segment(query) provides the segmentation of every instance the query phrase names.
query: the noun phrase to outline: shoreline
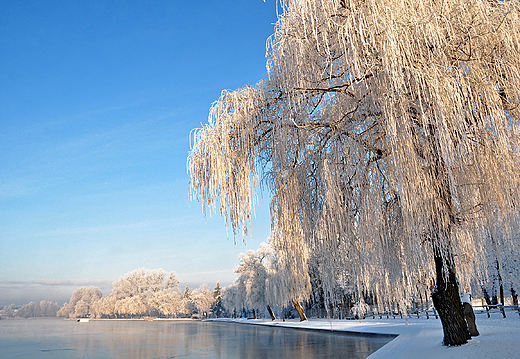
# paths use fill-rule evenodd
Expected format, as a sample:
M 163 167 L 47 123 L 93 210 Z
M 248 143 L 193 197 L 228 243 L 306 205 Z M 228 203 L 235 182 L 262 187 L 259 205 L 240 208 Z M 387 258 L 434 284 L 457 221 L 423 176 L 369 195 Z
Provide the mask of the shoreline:
M 520 339 L 520 317 L 516 311 L 510 311 L 506 319 L 497 313 L 490 318 L 483 314 L 476 314 L 477 325 L 481 335 L 473 338 L 466 344 L 458 347 L 447 347 L 442 345 L 443 333 L 440 319 L 408 318 L 408 325 L 405 319 L 370 319 L 356 320 L 318 319 L 312 318 L 307 321 L 302 322 L 298 320 L 272 321 L 268 319 L 220 318 L 205 319 L 208 321 L 230 322 L 248 325 L 256 325 L 281 328 L 342 333 L 348 335 L 393 337 L 393 339 L 367 357 L 369 359 L 400 359 L 404 358 L 443 359 L 460 358 L 465 359 L 488 358 L 517 358 Z
M 362 332 L 356 331 L 336 329 L 336 330 L 333 329 L 313 327 L 297 327 L 290 325 L 280 325 L 280 323 L 276 321 L 272 322 L 264 322 L 262 318 L 259 320 L 263 322 L 254 322 L 253 323 L 254 319 L 246 319 L 249 321 L 237 321 L 236 319 L 226 320 L 221 320 L 224 318 L 212 318 L 208 319 L 204 319 L 203 321 L 208 321 L 229 322 L 238 324 L 249 325 L 253 325 L 278 328 L 298 330 L 304 331 L 323 332 L 328 332 L 336 334 L 343 334 L 351 336 L 369 337 L 396 338 L 400 335 L 399 334 L 383 333 Z M 280 322 L 283 324 L 289 322 L 288 321 L 284 322 Z

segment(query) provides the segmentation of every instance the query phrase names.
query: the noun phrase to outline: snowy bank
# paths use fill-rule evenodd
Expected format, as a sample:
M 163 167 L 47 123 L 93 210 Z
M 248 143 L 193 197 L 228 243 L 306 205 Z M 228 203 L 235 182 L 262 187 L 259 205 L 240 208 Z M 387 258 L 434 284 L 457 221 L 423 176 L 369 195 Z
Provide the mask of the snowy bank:
M 440 320 L 409 317 L 407 326 L 405 319 L 365 319 L 360 322 L 356 320 L 341 320 L 311 319 L 305 322 L 290 320 L 284 322 L 280 320 L 272 321 L 264 319 L 257 320 L 237 319 L 231 320 L 239 323 L 305 329 L 335 331 L 343 331 L 356 333 L 397 335 L 397 337 L 367 358 L 372 359 L 419 358 L 423 359 L 456 358 L 501 358 L 520 358 L 520 315 L 516 312 L 507 312 L 507 318 L 503 318 L 501 314 L 495 313 L 488 319 L 486 314 L 476 314 L 477 325 L 480 335 L 471 339 L 468 344 L 458 347 L 446 347 L 442 345 L 443 332 Z

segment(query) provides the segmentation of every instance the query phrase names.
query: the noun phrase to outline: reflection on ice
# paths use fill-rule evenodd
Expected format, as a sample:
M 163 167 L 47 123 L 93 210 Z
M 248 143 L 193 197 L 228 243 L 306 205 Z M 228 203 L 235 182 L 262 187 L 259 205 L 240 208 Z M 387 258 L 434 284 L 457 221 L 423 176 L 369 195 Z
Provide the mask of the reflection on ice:
M 365 358 L 392 339 L 389 338 L 349 336 L 336 333 L 324 333 L 311 331 L 266 327 L 220 322 L 176 321 L 160 321 L 92 320 L 88 323 L 81 324 L 76 322 L 57 319 L 45 320 L 8 320 L 0 322 L 0 351 L 7 357 L 40 358 L 78 358 L 90 357 L 101 358 L 170 358 L 174 357 L 193 358 L 271 358 L 275 357 L 300 358 L 329 358 L 334 357 Z

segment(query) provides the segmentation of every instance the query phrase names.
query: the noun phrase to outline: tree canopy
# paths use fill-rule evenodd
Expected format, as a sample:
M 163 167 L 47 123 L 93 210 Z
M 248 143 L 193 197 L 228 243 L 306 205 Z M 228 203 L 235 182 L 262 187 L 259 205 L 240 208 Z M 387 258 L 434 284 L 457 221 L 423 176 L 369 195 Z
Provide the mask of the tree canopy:
M 310 257 L 315 259 L 327 299 L 334 302 L 333 288 L 338 280 L 349 278 L 360 296 L 369 291 L 377 296 L 380 307 L 414 294 L 420 285 L 427 287 L 435 280 L 441 297 L 457 296 L 457 278 L 466 289 L 490 276 L 488 263 L 495 261 L 505 268 L 502 277 L 511 287 L 520 288 L 517 267 L 518 250 L 520 183 L 519 138 L 520 100 L 520 4 L 518 0 L 495 1 L 489 0 L 281 0 L 282 11 L 268 45 L 267 61 L 268 77 L 255 86 L 224 92 L 211 109 L 208 124 L 197 131 L 189 160 L 193 197 L 220 211 L 235 231 L 247 232 L 259 183 L 263 183 L 271 193 L 272 244 L 285 270 L 295 276 L 307 276 Z M 445 344 L 463 344 L 467 338 L 450 339 L 445 329 Z
M 103 296 L 99 288 L 95 287 L 84 287 L 76 289 L 73 293 L 69 303 L 65 303 L 62 308 L 56 307 L 57 315 L 73 318 L 79 317 L 106 318 L 138 315 L 138 319 L 143 314 L 154 316 L 179 317 L 190 317 L 196 312 L 206 316 L 213 314 L 218 316 L 223 314 L 220 294 L 217 298 L 204 284 L 191 292 L 187 284 L 183 295 L 179 290 L 177 277 L 175 272 L 167 272 L 162 269 L 153 269 L 139 268 L 125 274 L 112 284 L 113 288 L 110 294 Z M 49 303 L 42 301 L 40 305 L 42 313 L 50 312 Z M 217 299 L 219 303 L 218 313 L 209 311 Z M 217 283 L 216 290 L 220 293 L 220 285 Z M 33 308 L 36 304 L 31 302 L 29 307 Z M 9 307 L 3 308 L 10 311 Z

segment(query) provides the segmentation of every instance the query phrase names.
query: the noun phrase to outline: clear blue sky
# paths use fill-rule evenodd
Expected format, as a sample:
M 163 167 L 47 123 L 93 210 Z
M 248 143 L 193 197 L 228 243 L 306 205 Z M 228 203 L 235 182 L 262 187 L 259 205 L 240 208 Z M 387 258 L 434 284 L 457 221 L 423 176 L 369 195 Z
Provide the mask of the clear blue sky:
M 0 1 L 0 252 L 0 305 L 43 299 L 60 301 L 68 298 L 75 286 L 99 285 L 106 295 L 112 282 L 128 271 L 142 267 L 176 271 L 181 282 L 195 286 L 204 282 L 211 286 L 217 281 L 228 283 L 233 280 L 238 253 L 256 247 L 269 236 L 268 198 L 265 192 L 252 225 L 252 238 L 245 247 L 240 236 L 233 244 L 233 236 L 218 213 L 204 220 L 199 202 L 190 202 L 186 161 L 190 146 L 190 131 L 206 122 L 211 103 L 217 100 L 222 90 L 252 85 L 266 76 L 265 41 L 273 33 L 276 16 L 276 0 L 176 1 L 19 1 Z

